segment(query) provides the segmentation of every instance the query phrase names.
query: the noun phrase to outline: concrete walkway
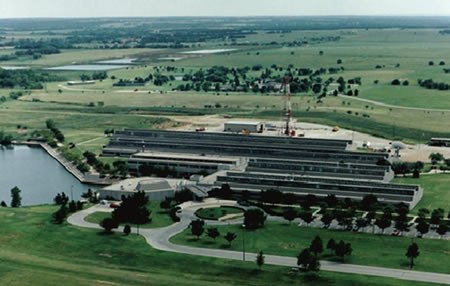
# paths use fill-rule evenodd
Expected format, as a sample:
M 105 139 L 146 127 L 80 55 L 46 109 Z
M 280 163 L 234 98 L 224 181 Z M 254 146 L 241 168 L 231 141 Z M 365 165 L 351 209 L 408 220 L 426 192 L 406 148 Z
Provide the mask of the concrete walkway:
M 194 214 L 198 208 L 218 205 L 225 205 L 234 206 L 236 202 L 215 200 L 214 202 L 198 203 L 188 203 L 181 205 L 182 211 L 178 214 L 182 221 L 166 227 L 153 229 L 139 228 L 139 234 L 143 236 L 148 244 L 154 248 L 159 250 L 194 255 L 236 260 L 244 260 L 254 262 L 256 259 L 256 253 L 246 253 L 244 257 L 242 252 L 237 251 L 213 249 L 190 247 L 171 243 L 169 239 L 187 228 L 192 219 L 196 218 Z M 450 284 L 450 275 L 446 274 L 377 267 L 341 263 L 321 260 L 321 270 L 337 272 L 376 276 L 407 280 L 431 283 Z M 106 212 L 110 212 L 113 210 L 104 206 L 95 206 L 73 214 L 66 220 L 71 224 L 76 226 L 97 229 L 101 229 L 99 225 L 91 223 L 85 221 L 84 218 L 90 214 L 101 211 Z M 265 263 L 271 265 L 275 265 L 291 267 L 297 267 L 297 261 L 295 257 L 291 257 L 272 255 L 265 255 Z M 206 224 L 224 224 L 216 221 L 206 221 Z M 240 220 L 231 223 L 243 223 Z M 134 227 L 132 231 L 137 231 Z M 118 231 L 122 231 L 121 227 Z

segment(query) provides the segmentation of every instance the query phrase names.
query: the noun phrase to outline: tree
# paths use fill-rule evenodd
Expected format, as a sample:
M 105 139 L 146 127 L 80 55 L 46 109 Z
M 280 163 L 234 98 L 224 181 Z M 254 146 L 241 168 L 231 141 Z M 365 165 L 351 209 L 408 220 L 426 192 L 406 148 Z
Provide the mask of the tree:
M 193 235 L 197 236 L 197 240 L 203 234 L 204 230 L 204 221 L 200 219 L 195 220 L 191 221 L 190 228 L 191 226 L 191 231 L 192 235 Z
M 309 248 L 311 252 L 313 252 L 316 257 L 317 257 L 318 254 L 323 252 L 323 244 L 322 239 L 318 236 L 316 236 L 312 241 L 310 246 Z
M 437 232 L 441 237 L 447 233 L 449 229 L 448 225 L 445 222 L 441 222 L 438 227 L 436 231 L 437 231 Z
M 244 214 L 244 224 L 246 229 L 253 230 L 264 226 L 264 223 L 266 219 L 266 216 L 263 211 L 259 209 L 254 208 L 252 209 L 247 209 Z
M 303 199 L 300 204 L 303 209 L 305 210 L 309 210 L 311 206 L 315 204 L 317 199 L 315 195 L 309 194 L 308 193 Z
M 382 218 L 377 219 L 375 223 L 381 230 L 382 228 L 382 233 L 384 233 L 385 228 L 391 226 L 392 222 L 392 208 L 391 210 L 388 206 L 384 211 L 381 217 Z
M 338 202 L 338 201 L 335 195 L 333 194 L 329 194 L 325 199 L 326 204 L 327 202 L 328 207 L 332 208 L 336 207 L 336 206 Z
M 331 223 L 334 218 L 333 214 L 332 213 L 327 211 L 327 212 L 324 213 L 321 218 L 321 222 L 326 226 L 328 227 Z
M 148 202 L 148 198 L 144 191 L 139 191 L 130 196 L 122 196 L 122 202 L 118 208 L 113 211 L 112 216 L 118 223 L 123 223 L 144 224 L 150 222 L 150 218 L 151 211 L 147 209 L 146 205 Z
M 392 85 L 396 85 L 396 86 L 401 84 L 400 80 L 398 79 L 394 79 L 391 83 Z
M 375 225 L 376 224 L 381 230 L 382 228 L 382 232 L 384 235 L 384 230 L 392 224 L 391 220 L 388 219 L 384 217 L 379 218 L 381 219 L 376 219 Z
M 334 239 L 332 238 L 330 238 L 327 243 L 327 244 L 326 248 L 331 251 L 334 252 L 334 251 L 336 247 L 336 243 Z
M 429 156 L 430 161 L 431 159 L 432 164 L 436 164 L 436 163 L 441 161 L 445 159 L 443 155 L 440 153 L 431 153 Z
M 290 224 L 297 216 L 297 212 L 292 208 L 288 208 L 283 214 L 283 218 L 287 220 Z
M 301 251 L 297 257 L 297 265 L 300 267 L 298 268 L 303 268 L 305 271 L 307 268 L 307 267 L 312 255 L 309 249 L 306 248 L 302 251 Z
M 208 228 L 207 233 L 208 236 L 211 237 L 214 241 L 219 235 L 220 237 L 220 233 L 217 228 Z
M 0 204 L 1 207 L 7 207 L 7 205 L 3 200 Z
M 108 234 L 112 233 L 112 229 L 117 228 L 119 224 L 118 223 L 117 221 L 112 218 L 105 218 L 100 222 L 100 226 L 104 229 L 104 232 Z
M 308 227 L 309 225 L 315 218 L 315 216 L 314 218 L 311 212 L 301 212 L 299 215 L 299 216 L 307 225 Z
M 416 226 L 416 230 L 422 234 L 422 235 L 428 233 L 429 229 L 429 224 L 424 220 L 420 219 L 418 224 Z
M 21 191 L 16 185 L 15 187 L 11 189 L 11 199 L 12 197 L 11 203 L 11 207 L 16 208 L 21 206 L 21 202 L 22 198 L 20 195 Z
M 68 213 L 67 208 L 65 204 L 63 204 L 57 211 L 53 213 L 53 219 L 56 224 L 62 224 Z
M 439 209 L 434 209 L 431 214 L 430 223 L 431 224 L 435 225 L 439 225 L 441 221 L 444 217 L 444 210 L 441 208 L 437 208 Z
M 365 195 L 361 201 L 361 208 L 364 210 L 368 211 L 373 209 L 378 202 L 378 200 L 376 196 L 372 194 L 367 194 L 369 195 Z
M 228 242 L 231 247 L 231 242 L 236 239 L 237 236 L 236 233 L 231 232 L 227 232 L 227 233 L 224 237 Z
M 280 203 L 282 199 L 282 193 L 278 190 L 273 189 L 269 189 L 266 191 L 261 192 L 261 201 L 265 203 L 273 204 Z
M 256 258 L 256 262 L 259 268 L 260 268 L 260 270 L 263 265 L 265 261 L 265 256 L 264 256 L 262 251 L 260 251 L 257 256 Z
M 418 245 L 415 243 L 411 243 L 413 244 L 409 245 L 407 251 L 405 255 L 406 256 L 410 259 L 410 269 L 412 269 L 414 265 L 414 259 L 418 257 L 419 255 L 420 254 Z
M 424 208 L 420 208 L 418 211 L 418 215 L 419 219 L 424 220 L 426 217 L 430 212 L 428 209 Z
M 359 228 L 357 229 L 362 228 L 363 228 L 367 227 L 368 223 L 368 220 L 367 220 L 363 218 L 360 218 L 356 219 L 356 226 Z
M 305 271 L 319 271 L 320 269 L 320 263 L 316 256 L 312 255 L 310 250 L 306 248 L 302 252 L 301 251 L 297 257 L 297 264 L 300 269 L 300 267 Z
M 127 236 L 131 233 L 131 228 L 129 224 L 126 224 L 123 229 L 123 233 Z
M 337 62 L 337 64 L 342 64 L 343 63 L 342 59 L 338 59 Z
M 70 200 L 69 207 L 69 212 L 72 213 L 76 212 L 77 210 L 77 206 L 75 201 L 73 199 L 71 202 Z
M 171 204 L 172 199 L 167 197 L 166 196 L 165 200 L 161 201 L 160 204 L 160 208 L 165 209 L 167 211 L 169 208 L 170 210 Z
M 352 248 L 350 243 L 345 243 L 345 242 L 341 240 L 335 247 L 335 252 L 336 256 L 341 257 L 341 258 L 343 262 L 346 255 L 351 255 L 352 251 Z

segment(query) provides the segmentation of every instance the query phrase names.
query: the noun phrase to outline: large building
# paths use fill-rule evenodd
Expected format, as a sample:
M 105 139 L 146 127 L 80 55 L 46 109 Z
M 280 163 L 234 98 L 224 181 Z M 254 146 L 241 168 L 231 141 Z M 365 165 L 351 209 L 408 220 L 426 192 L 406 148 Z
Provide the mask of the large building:
M 183 174 L 210 174 L 222 170 L 229 170 L 241 164 L 242 158 L 236 158 L 212 156 L 207 156 L 173 153 L 165 153 L 141 152 L 130 156 L 128 160 L 128 165 L 129 169 L 132 174 L 142 174 L 145 168 L 151 169 L 158 169 L 162 170 L 167 169 Z
M 292 193 L 303 196 L 313 194 L 319 197 L 323 197 L 332 194 L 339 198 L 348 198 L 360 200 L 367 194 L 372 194 L 376 196 L 379 201 L 397 204 L 401 202 L 407 204 L 411 210 L 419 201 L 422 197 L 423 193 L 423 189 L 417 185 L 412 185 L 394 184 L 373 180 L 344 179 L 340 178 L 328 177 L 301 176 L 297 175 L 260 173 L 250 172 L 235 172 L 229 171 L 217 176 L 216 185 L 220 186 L 227 183 L 233 190 L 246 190 L 256 192 L 271 189 Z
M 118 156 L 127 157 L 131 171 L 137 174 L 142 166 L 171 169 L 190 174 L 214 174 L 199 181 L 201 187 L 216 187 L 226 183 L 236 190 L 250 190 L 254 192 L 273 188 L 302 195 L 313 194 L 319 196 L 334 194 L 338 197 L 348 197 L 359 200 L 368 194 L 374 194 L 381 200 L 392 203 L 404 202 L 413 208 L 420 199 L 423 191 L 419 186 L 410 186 L 390 183 L 394 175 L 390 166 L 388 153 L 372 152 L 356 152 L 349 149 L 353 142 L 349 140 L 325 139 L 273 136 L 268 136 L 234 133 L 196 132 L 153 130 L 127 129 L 121 131 L 116 131 L 103 151 L 103 156 Z

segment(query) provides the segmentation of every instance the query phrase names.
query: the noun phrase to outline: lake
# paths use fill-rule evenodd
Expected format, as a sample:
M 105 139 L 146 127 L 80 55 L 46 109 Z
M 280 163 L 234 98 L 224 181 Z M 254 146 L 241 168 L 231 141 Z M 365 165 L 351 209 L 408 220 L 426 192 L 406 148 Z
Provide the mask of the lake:
M 72 186 L 73 192 L 73 198 L 76 200 L 80 198 L 82 192 L 86 192 L 90 186 L 82 184 L 62 167 L 59 163 L 46 153 L 43 149 L 35 147 L 19 146 L 14 146 L 13 149 L 0 148 L 0 201 L 5 201 L 9 207 L 11 200 L 10 191 L 14 186 L 18 186 L 22 191 L 21 193 L 23 206 L 30 205 L 47 204 L 53 202 L 53 199 L 57 193 L 64 192 L 70 197 Z

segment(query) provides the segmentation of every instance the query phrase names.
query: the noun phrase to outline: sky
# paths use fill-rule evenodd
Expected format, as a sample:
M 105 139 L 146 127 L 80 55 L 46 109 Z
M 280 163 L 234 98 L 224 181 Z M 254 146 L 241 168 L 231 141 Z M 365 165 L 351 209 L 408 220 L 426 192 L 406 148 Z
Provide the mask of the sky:
M 0 0 L 0 18 L 51 17 L 149 17 L 172 16 L 281 16 L 350 15 L 439 15 L 450 16 L 450 0 Z

